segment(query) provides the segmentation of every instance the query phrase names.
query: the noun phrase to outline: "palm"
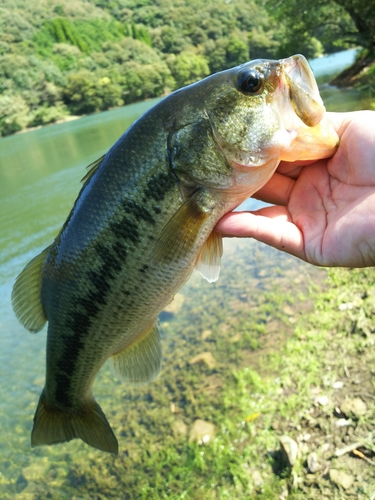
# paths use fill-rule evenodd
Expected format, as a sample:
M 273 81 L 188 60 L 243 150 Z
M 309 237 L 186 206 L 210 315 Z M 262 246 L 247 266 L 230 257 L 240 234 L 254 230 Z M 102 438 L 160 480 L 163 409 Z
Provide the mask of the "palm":
M 340 147 L 333 157 L 327 160 L 321 160 L 306 166 L 299 166 L 295 164 L 281 163 L 276 173 L 267 184 L 255 197 L 275 204 L 275 206 L 264 208 L 253 214 L 229 214 L 219 222 L 217 229 L 227 235 L 251 236 L 316 265 L 361 267 L 375 265 L 375 112 L 359 112 L 353 113 L 331 115 L 340 137 Z

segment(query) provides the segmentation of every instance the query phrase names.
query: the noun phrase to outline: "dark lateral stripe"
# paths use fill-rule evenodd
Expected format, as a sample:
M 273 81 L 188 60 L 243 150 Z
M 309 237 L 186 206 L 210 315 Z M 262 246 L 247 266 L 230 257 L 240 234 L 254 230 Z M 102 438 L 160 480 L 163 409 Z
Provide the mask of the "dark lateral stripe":
M 155 220 L 149 211 L 143 206 L 136 203 L 132 200 L 125 200 L 122 204 L 125 213 L 135 215 L 133 216 L 137 219 L 141 219 L 154 225 L 155 221 Z
M 149 180 L 146 187 L 144 192 L 147 197 L 155 199 L 157 201 L 162 201 L 169 190 L 175 186 L 177 182 L 176 178 L 173 173 L 167 173 L 163 172 L 156 175 Z
M 123 218 L 120 222 L 113 222 L 109 224 L 110 230 L 114 233 L 117 238 L 131 241 L 134 243 L 138 243 L 140 239 L 139 234 L 138 227 L 136 223 L 127 218 Z
M 142 266 L 143 267 L 139 269 L 140 272 L 145 273 L 149 267 L 150 266 L 146 264 Z
M 57 364 L 56 390 L 55 395 L 56 399 L 59 403 L 68 407 L 71 403 L 70 398 L 72 378 L 81 352 L 85 347 L 86 337 L 88 336 L 90 327 L 98 314 L 102 306 L 106 305 L 106 297 L 111 287 L 111 280 L 116 277 L 122 267 L 121 262 L 126 256 L 126 249 L 124 245 L 120 243 L 116 243 L 111 247 L 107 247 L 101 243 L 96 243 L 94 248 L 102 263 L 97 270 L 92 270 L 87 274 L 92 286 L 85 296 L 77 298 L 75 302 L 75 307 L 66 323 L 66 325 L 73 335 L 68 335 L 65 339 L 65 349 Z M 120 254 L 124 258 L 119 260 Z

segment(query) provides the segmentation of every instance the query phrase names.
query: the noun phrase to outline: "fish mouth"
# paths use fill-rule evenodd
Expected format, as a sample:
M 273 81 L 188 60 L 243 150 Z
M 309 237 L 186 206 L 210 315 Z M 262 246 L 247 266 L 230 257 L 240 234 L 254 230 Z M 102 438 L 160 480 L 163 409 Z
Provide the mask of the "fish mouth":
M 304 56 L 300 55 L 295 55 L 285 59 L 281 60 L 281 64 L 286 84 L 289 90 L 289 97 L 295 112 L 305 125 L 312 127 L 316 126 L 322 119 L 326 111 L 322 100 L 320 96 L 318 87 L 314 76 Z
M 321 98 L 315 78 L 304 56 L 300 55 L 295 55 L 280 61 L 281 67 L 279 85 L 274 97 L 276 99 L 281 122 L 285 131 L 292 141 L 285 141 L 281 148 L 280 160 L 286 161 L 307 160 L 316 160 L 331 157 L 335 152 L 339 143 L 339 138 L 333 126 L 327 118 L 325 107 Z

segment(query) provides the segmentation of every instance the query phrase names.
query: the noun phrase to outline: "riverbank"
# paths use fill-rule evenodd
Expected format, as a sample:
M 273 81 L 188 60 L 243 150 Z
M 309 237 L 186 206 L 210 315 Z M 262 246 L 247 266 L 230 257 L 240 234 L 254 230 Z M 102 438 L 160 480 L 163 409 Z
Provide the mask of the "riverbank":
M 375 87 L 375 61 L 373 57 L 370 57 L 365 54 L 363 55 L 359 54 L 354 63 L 338 75 L 331 81 L 331 85 L 341 88 L 348 88 L 355 87 L 360 88 L 364 86 L 370 86 Z M 374 103 L 375 101 L 375 94 L 374 96 Z
M 373 270 L 321 270 L 251 241 L 241 240 L 227 250 L 221 278 L 217 285 L 205 284 L 197 274 L 179 293 L 176 301 L 160 316 L 164 354 L 162 373 L 154 383 L 132 389 L 114 380 L 107 369 L 101 372 L 94 391 L 119 438 L 120 455 L 116 458 L 93 449 L 78 441 L 26 451 L 29 438 L 23 431 L 11 435 L 12 454 L 23 457 L 21 469 L 14 461 L 1 465 L 0 488 L 5 488 L 2 499 L 35 500 L 42 497 L 158 500 L 162 498 L 195 500 L 256 499 L 264 500 L 287 499 L 299 500 L 344 499 L 366 500 L 375 498 L 375 448 L 373 444 L 375 425 L 374 385 L 375 365 L 375 282 Z M 40 391 L 44 379 L 38 379 L 31 382 L 32 396 Z M 34 402 L 26 406 L 31 426 Z

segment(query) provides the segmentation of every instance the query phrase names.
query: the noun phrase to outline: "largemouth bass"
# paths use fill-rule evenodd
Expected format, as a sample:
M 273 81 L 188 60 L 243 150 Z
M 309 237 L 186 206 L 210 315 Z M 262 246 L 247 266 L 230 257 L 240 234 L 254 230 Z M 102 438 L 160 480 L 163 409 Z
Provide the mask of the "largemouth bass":
M 12 295 L 14 311 L 22 324 L 32 332 L 38 332 L 48 320 L 46 381 L 35 415 L 31 439 L 32 446 L 58 443 L 77 438 L 100 450 L 118 453 L 117 440 L 104 414 L 92 395 L 92 385 L 99 370 L 109 358 L 112 369 L 122 381 L 133 384 L 150 382 L 159 374 L 161 360 L 161 348 L 157 317 L 196 268 L 210 281 L 218 279 L 222 249 L 221 236 L 213 231 L 218 220 L 263 186 L 274 172 L 280 160 L 315 159 L 332 156 L 339 139 L 325 116 L 325 110 L 314 78 L 305 59 L 298 55 L 282 60 L 256 60 L 211 76 L 171 94 L 138 119 L 102 158 L 92 165 L 70 214 L 54 242 L 28 264 L 16 280 Z

